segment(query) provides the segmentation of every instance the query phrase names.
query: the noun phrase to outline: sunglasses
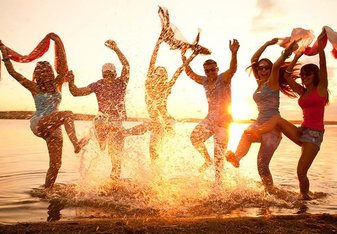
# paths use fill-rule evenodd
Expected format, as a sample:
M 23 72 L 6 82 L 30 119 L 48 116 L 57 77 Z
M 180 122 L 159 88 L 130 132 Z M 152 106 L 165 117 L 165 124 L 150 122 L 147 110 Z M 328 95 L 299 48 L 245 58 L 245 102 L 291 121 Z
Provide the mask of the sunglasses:
M 306 72 L 301 72 L 300 75 L 301 77 L 308 76 L 312 75 L 314 73 L 311 71 L 304 71 Z
M 270 70 L 271 67 L 269 66 L 258 66 L 257 69 L 258 70 L 260 71 L 265 70 Z
M 206 72 L 204 73 L 213 72 L 217 70 L 216 66 L 215 68 L 205 69 L 204 71 Z

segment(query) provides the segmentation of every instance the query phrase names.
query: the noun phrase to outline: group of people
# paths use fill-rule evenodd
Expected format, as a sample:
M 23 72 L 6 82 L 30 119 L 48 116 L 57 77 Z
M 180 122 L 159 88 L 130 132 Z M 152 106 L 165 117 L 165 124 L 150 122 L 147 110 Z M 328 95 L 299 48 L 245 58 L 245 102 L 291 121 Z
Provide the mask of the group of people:
M 56 77 L 50 63 L 46 61 L 38 62 L 33 73 L 33 80 L 28 79 L 14 69 L 12 62 L 12 50 L 0 43 L 3 60 L 9 74 L 31 92 L 35 103 L 36 111 L 30 121 L 31 130 L 35 135 L 44 139 L 48 148 L 50 162 L 45 181 L 45 189 L 52 189 L 61 166 L 63 139 L 61 128 L 63 124 L 67 134 L 74 147 L 74 152 L 78 153 L 88 143 L 88 138 L 78 139 L 75 131 L 74 114 L 70 111 L 62 111 L 58 109 L 61 99 L 62 84 L 68 81 L 70 93 L 74 96 L 85 96 L 95 92 L 99 112 L 93 120 L 93 127 L 101 150 L 108 149 L 112 164 L 111 179 L 119 179 L 121 174 L 121 166 L 125 137 L 150 132 L 149 154 L 153 163 L 159 156 L 159 148 L 164 137 L 174 131 L 174 118 L 168 113 L 167 102 L 173 86 L 182 72 L 204 88 L 208 104 L 208 114 L 193 130 L 190 137 L 192 145 L 201 154 L 205 161 L 199 169 L 201 173 L 214 164 L 216 185 L 223 182 L 222 173 L 225 159 L 236 167 L 240 167 L 240 160 L 247 154 L 252 143 L 259 142 L 260 146 L 257 158 L 258 171 L 266 190 L 272 192 L 274 186 L 269 164 L 273 155 L 280 143 L 283 134 L 300 146 L 302 151 L 297 168 L 301 198 L 310 199 L 307 173 L 320 148 L 324 132 L 324 109 L 328 101 L 328 88 L 327 69 L 323 41 L 326 33 L 324 28 L 318 38 L 319 65 L 307 64 L 298 69 L 299 59 L 304 53 L 298 47 L 298 41 L 294 41 L 287 46 L 281 55 L 274 63 L 267 58 L 260 58 L 264 50 L 278 42 L 278 37 L 266 42 L 253 54 L 249 68 L 257 81 L 257 88 L 253 95 L 258 111 L 258 118 L 244 132 L 235 152 L 226 151 L 229 135 L 229 126 L 232 121 L 230 110 L 231 100 L 231 81 L 237 69 L 237 55 L 240 45 L 237 39 L 229 40 L 231 55 L 228 71 L 220 72 L 216 61 L 209 59 L 203 63 L 204 75 L 199 75 L 192 70 L 190 63 L 197 55 L 202 54 L 202 47 L 180 48 L 182 62 L 170 80 L 165 67 L 155 65 L 161 44 L 167 41 L 168 37 L 173 37 L 164 26 L 152 53 L 145 83 L 145 99 L 150 120 L 129 129 L 123 128 L 123 121 L 127 120 L 125 104 L 125 96 L 130 74 L 130 64 L 113 39 L 106 41 L 105 45 L 116 53 L 122 65 L 121 73 L 119 77 L 113 63 L 105 63 L 102 68 L 102 79 L 80 88 L 75 85 L 73 72 L 68 70 L 66 63 L 66 55 L 60 38 L 54 33 L 47 34 L 59 50 Z M 280 103 L 280 91 L 290 97 L 299 97 L 298 103 L 303 112 L 303 122 L 299 128 L 281 117 L 279 109 Z M 214 155 L 212 158 L 205 145 L 205 141 L 214 136 Z M 294 51 L 295 55 L 291 62 L 285 62 Z M 193 50 L 187 58 L 186 54 L 189 49 Z M 301 78 L 301 84 L 295 80 Z
M 257 159 L 258 172 L 265 187 L 269 192 L 273 192 L 274 188 L 273 179 L 269 168 L 269 164 L 273 155 L 280 143 L 282 137 L 281 132 L 292 141 L 301 147 L 301 153 L 297 167 L 297 175 L 299 182 L 300 193 L 301 199 L 306 200 L 311 199 L 309 192 L 309 180 L 307 174 L 312 163 L 319 151 L 323 140 L 324 130 L 324 116 L 325 106 L 329 103 L 328 80 L 327 68 L 324 48 L 326 41 L 326 32 L 324 28 L 317 39 L 318 52 L 319 56 L 319 66 L 311 63 L 302 66 L 298 61 L 300 57 L 304 54 L 304 50 L 298 48 L 298 41 L 294 41 L 286 48 L 278 59 L 273 64 L 269 59 L 265 58 L 260 59 L 261 54 L 268 46 L 276 44 L 279 39 L 276 38 L 266 42 L 253 56 L 251 60 L 251 68 L 256 79 L 258 87 L 254 93 L 253 98 L 257 105 L 259 114 L 257 118 L 244 132 L 235 152 L 228 151 L 226 154 L 226 159 L 236 167 L 240 167 L 240 161 L 248 152 L 250 147 L 253 142 L 259 142 L 260 146 Z M 298 104 L 302 110 L 303 116 L 303 121 L 299 127 L 281 117 L 279 109 L 280 104 L 279 99 L 279 91 L 290 97 L 298 97 Z M 295 52 L 294 59 L 290 62 L 284 62 L 294 52 Z M 296 81 L 297 77 L 301 79 L 301 83 Z

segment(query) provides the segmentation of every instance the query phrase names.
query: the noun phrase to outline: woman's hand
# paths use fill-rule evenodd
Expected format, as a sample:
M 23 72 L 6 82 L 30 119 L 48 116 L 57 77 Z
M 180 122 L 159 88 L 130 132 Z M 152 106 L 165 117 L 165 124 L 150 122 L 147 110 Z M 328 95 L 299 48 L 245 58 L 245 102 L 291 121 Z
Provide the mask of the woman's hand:
M 69 70 L 66 74 L 65 77 L 66 81 L 70 82 L 68 83 L 73 83 L 74 81 L 74 75 L 72 71 L 73 70 Z
M 117 48 L 117 43 L 113 40 L 110 39 L 106 41 L 105 44 L 106 46 L 114 50 Z
M 326 32 L 324 28 L 323 28 L 322 32 L 320 34 L 317 39 L 319 41 L 321 41 L 324 37 L 325 39 L 326 33 Z
M 266 42 L 268 46 L 269 45 L 273 45 L 277 43 L 279 39 L 280 38 L 274 38 L 271 40 Z
M 4 58 L 7 57 L 8 57 L 7 48 L 4 44 L 0 44 L 0 49 Z

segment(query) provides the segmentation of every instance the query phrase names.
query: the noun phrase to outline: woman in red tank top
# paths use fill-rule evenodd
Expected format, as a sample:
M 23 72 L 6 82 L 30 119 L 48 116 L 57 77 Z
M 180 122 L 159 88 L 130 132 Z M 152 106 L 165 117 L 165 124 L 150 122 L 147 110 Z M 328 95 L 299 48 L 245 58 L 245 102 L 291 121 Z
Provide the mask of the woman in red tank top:
M 311 199 L 309 192 L 309 180 L 307 176 L 307 173 L 312 163 L 319 151 L 321 143 L 323 139 L 324 129 L 324 111 L 325 107 L 328 103 L 328 79 L 326 61 L 323 44 L 323 39 L 326 35 L 324 28 L 317 40 L 319 53 L 319 66 L 312 64 L 307 64 L 301 67 L 300 74 L 302 84 L 297 83 L 294 78 L 299 76 L 295 74 L 297 69 L 294 69 L 297 63 L 299 58 L 303 55 L 303 51 L 297 52 L 293 60 L 288 67 L 284 77 L 292 90 L 299 96 L 298 103 L 303 112 L 303 121 L 300 127 L 298 127 L 283 118 L 276 116 L 258 128 L 249 133 L 254 134 L 258 137 L 262 134 L 270 131 L 276 127 L 280 129 L 287 137 L 302 148 L 300 158 L 297 167 L 297 173 L 300 189 L 301 199 L 307 200 Z

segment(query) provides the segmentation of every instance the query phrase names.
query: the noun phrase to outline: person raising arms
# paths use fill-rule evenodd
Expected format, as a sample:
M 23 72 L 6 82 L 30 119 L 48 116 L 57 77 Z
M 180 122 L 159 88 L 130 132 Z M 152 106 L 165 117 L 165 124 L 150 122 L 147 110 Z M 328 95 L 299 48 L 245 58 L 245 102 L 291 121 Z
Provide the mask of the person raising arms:
M 299 181 L 300 195 L 302 200 L 310 200 L 309 190 L 310 184 L 307 174 L 309 169 L 317 155 L 320 149 L 321 144 L 323 140 L 324 130 L 324 116 L 325 106 L 329 103 L 328 86 L 328 75 L 325 54 L 322 41 L 326 33 L 324 28 L 317 40 L 318 44 L 319 62 L 319 66 L 311 63 L 303 65 L 300 70 L 300 76 L 302 84 L 297 83 L 294 79 L 294 68 L 298 60 L 303 54 L 301 51 L 297 52 L 293 60 L 287 68 L 284 76 L 290 86 L 299 96 L 298 103 L 303 113 L 303 121 L 300 127 L 298 127 L 280 116 L 275 116 L 257 128 L 248 132 L 248 133 L 253 134 L 257 137 L 276 128 L 280 129 L 285 136 L 301 147 L 301 155 L 297 167 L 297 176 Z
M 46 142 L 48 148 L 49 158 L 49 167 L 46 175 L 44 188 L 51 189 L 55 183 L 62 161 L 63 138 L 61 126 L 64 125 L 67 134 L 74 147 L 74 152 L 79 153 L 82 148 L 88 141 L 87 139 L 78 140 L 75 129 L 74 120 L 74 114 L 70 111 L 59 111 L 59 107 L 62 98 L 61 93 L 62 86 L 65 81 L 64 77 L 66 73 L 66 56 L 64 51 L 60 50 L 59 65 L 64 66 L 57 69 L 60 71 L 55 78 L 53 69 L 49 62 L 45 61 L 38 61 L 33 73 L 33 80 L 28 79 L 14 69 L 8 54 L 7 47 L 2 44 L 1 43 L 0 48 L 6 68 L 9 74 L 15 79 L 32 94 L 35 104 L 36 110 L 31 119 L 30 120 L 30 127 L 33 133 L 37 136 L 43 138 Z M 50 33 L 48 36 L 53 40 L 58 48 L 62 48 L 63 46 L 59 37 L 55 33 Z
M 232 121 L 232 116 L 229 109 L 231 104 L 231 81 L 237 69 L 237 52 L 240 46 L 238 40 L 234 39 L 229 41 L 229 48 L 231 52 L 231 59 L 229 69 L 224 72 L 219 74 L 219 69 L 216 61 L 209 59 L 204 62 L 203 67 L 206 76 L 199 75 L 193 71 L 189 65 L 186 68 L 186 74 L 193 80 L 204 87 L 208 103 L 208 114 L 193 130 L 190 137 L 192 143 L 196 150 L 202 155 L 205 160 L 204 164 L 199 169 L 200 172 L 204 172 L 212 164 L 212 160 L 204 142 L 212 136 L 214 137 L 214 152 L 215 174 L 215 182 L 220 185 L 222 181 L 222 175 L 224 151 L 225 151 L 228 143 L 229 126 Z M 183 54 L 182 58 L 184 62 L 186 59 Z
M 274 38 L 266 42 L 255 52 L 251 59 L 251 66 L 249 67 L 252 71 L 257 83 L 257 88 L 253 94 L 253 98 L 257 106 L 258 112 L 258 118 L 246 129 L 254 129 L 256 128 L 274 116 L 280 116 L 279 105 L 280 107 L 280 91 L 286 95 L 291 97 L 295 97 L 283 77 L 287 64 L 285 61 L 288 56 L 297 48 L 297 44 L 295 42 L 291 44 L 279 58 L 273 63 L 267 58 L 260 58 L 262 54 L 269 46 L 274 45 L 278 42 L 278 38 Z M 281 132 L 277 129 L 274 130 L 262 135 L 260 139 L 257 139 L 250 135 L 245 131 L 242 135 L 236 150 L 234 154 L 231 150 L 226 152 L 226 159 L 236 167 L 240 167 L 240 161 L 248 152 L 252 143 L 257 141 L 260 145 L 257 157 L 257 169 L 263 184 L 268 192 L 273 188 L 273 179 L 269 168 L 269 164 L 273 155 L 280 143 L 282 137 Z
M 156 66 L 156 61 L 160 47 L 165 41 L 170 40 L 166 37 L 172 37 L 172 35 L 168 35 L 167 29 L 163 27 L 155 46 L 150 60 L 145 87 L 146 94 L 145 99 L 150 120 L 150 144 L 149 149 L 152 162 L 159 157 L 159 149 L 162 140 L 167 133 L 173 133 L 174 118 L 169 114 L 167 105 L 169 96 L 173 87 L 180 75 L 192 60 L 199 54 L 199 50 L 194 50 L 190 57 L 183 62 L 183 64 L 178 67 L 171 79 L 168 78 L 168 74 L 166 68 L 162 66 Z M 182 48 L 181 50 L 182 54 L 185 54 L 187 49 Z
M 95 93 L 97 99 L 99 112 L 93 120 L 93 124 L 96 136 L 101 150 L 105 150 L 108 144 L 108 151 L 111 158 L 111 162 L 112 166 L 111 171 L 110 178 L 114 180 L 119 179 L 121 175 L 121 163 L 125 140 L 125 136 L 130 135 L 137 135 L 142 134 L 147 131 L 146 124 L 141 124 L 129 129 L 125 129 L 122 124 L 127 120 L 127 117 L 125 105 L 125 96 L 130 74 L 130 66 L 128 60 L 118 47 L 116 42 L 112 40 L 106 40 L 105 45 L 109 48 L 114 50 L 123 66 L 120 77 L 117 76 L 115 65 L 111 63 L 105 63 L 102 67 L 102 79 L 88 85 L 89 86 L 78 88 L 74 82 L 74 75 L 72 71 L 69 71 L 66 76 L 69 83 L 69 90 L 73 96 L 84 96 Z

